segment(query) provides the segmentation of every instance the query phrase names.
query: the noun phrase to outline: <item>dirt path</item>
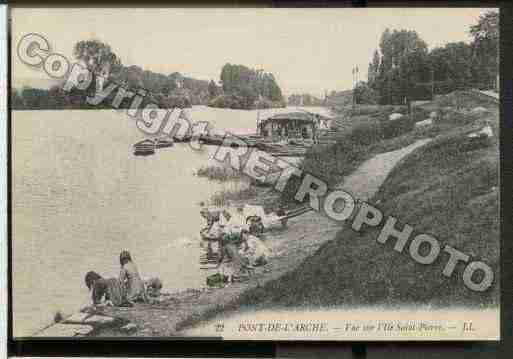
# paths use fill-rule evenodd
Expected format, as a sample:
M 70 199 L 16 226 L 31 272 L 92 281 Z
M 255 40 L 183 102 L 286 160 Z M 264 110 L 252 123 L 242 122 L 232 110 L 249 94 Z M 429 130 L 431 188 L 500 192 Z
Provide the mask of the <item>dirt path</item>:
M 101 336 L 174 336 L 181 330 L 212 318 L 219 313 L 237 308 L 237 299 L 242 292 L 278 278 L 287 272 L 293 270 L 308 256 L 312 254 L 325 242 L 332 239 L 340 228 L 340 224 L 316 212 L 309 212 L 289 221 L 287 229 L 275 231 L 268 234 L 266 242 L 272 249 L 276 255 L 265 267 L 256 269 L 255 275 L 250 281 L 242 283 L 236 283 L 221 289 L 191 290 L 170 295 L 168 299 L 157 305 L 147 305 L 141 304 L 131 308 L 107 308 L 104 314 L 129 321 L 137 326 L 137 331 L 128 334 L 115 329 L 106 329 L 94 334 Z M 428 142 L 430 140 L 420 140 L 410 145 L 398 150 L 380 154 L 365 162 L 352 174 L 347 177 L 339 187 L 352 194 L 360 200 L 368 200 L 374 195 L 394 166 L 409 153 Z
M 417 141 L 410 145 L 397 150 L 379 154 L 363 163 L 357 170 L 350 175 L 336 188 L 341 189 L 352 194 L 360 200 L 364 201 L 373 197 L 390 172 L 401 159 L 414 150 L 430 141 L 430 138 Z

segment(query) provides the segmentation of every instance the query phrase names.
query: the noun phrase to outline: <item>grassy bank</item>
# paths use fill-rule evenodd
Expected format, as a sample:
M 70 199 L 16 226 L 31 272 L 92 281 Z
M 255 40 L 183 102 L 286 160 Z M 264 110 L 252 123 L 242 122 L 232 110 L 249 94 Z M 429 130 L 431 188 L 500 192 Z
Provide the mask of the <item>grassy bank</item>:
M 401 254 L 393 250 L 394 241 L 383 245 L 375 241 L 381 227 L 357 233 L 315 212 L 290 219 L 287 227 L 268 234 L 267 243 L 276 255 L 263 267 L 257 267 L 253 279 L 220 289 L 195 290 L 174 294 L 158 305 L 138 305 L 128 310 L 109 308 L 107 314 L 125 319 L 137 325 L 136 336 L 175 336 L 181 329 L 200 324 L 228 311 L 234 311 L 246 306 L 253 309 L 286 308 L 381 305 L 435 306 L 492 306 L 498 303 L 498 275 L 490 290 L 483 293 L 472 292 L 465 287 L 461 279 L 463 266 L 459 264 L 450 280 L 441 275 L 448 256 L 442 252 L 433 265 L 420 265 L 412 260 L 407 249 Z M 356 130 L 365 121 L 372 123 L 375 119 L 367 117 L 351 124 L 353 130 L 341 131 L 339 143 L 333 146 L 314 149 L 307 159 L 312 167 L 325 168 L 331 184 L 346 178 L 346 190 L 358 196 L 352 189 L 373 188 L 368 194 L 385 215 L 398 217 L 398 229 L 406 222 L 415 229 L 413 234 L 428 233 L 438 238 L 442 246 L 448 244 L 471 256 L 473 260 L 484 260 L 498 273 L 499 229 L 497 191 L 498 161 L 496 136 L 490 141 L 475 141 L 468 138 L 468 133 L 480 129 L 487 120 L 493 121 L 494 133 L 498 133 L 498 112 L 496 106 L 488 111 L 477 113 L 447 110 L 444 119 L 425 129 L 410 130 L 391 138 L 377 137 L 371 142 Z M 277 195 L 271 188 L 253 187 L 219 193 L 219 200 L 266 205 L 275 203 Z M 432 138 L 431 142 L 409 153 L 404 147 L 426 137 Z M 328 168 L 338 162 L 342 173 L 330 174 Z M 97 335 L 126 335 L 115 330 Z M 383 167 L 366 165 L 377 161 L 389 164 Z M 382 151 L 387 153 L 363 163 L 367 159 Z M 359 146 L 347 146 L 345 141 L 352 141 Z M 318 163 L 314 163 L 313 153 L 318 153 Z M 340 151 L 344 147 L 352 156 Z
M 253 199 L 258 196 L 259 192 L 257 187 L 252 185 L 247 185 L 249 186 L 239 189 L 226 189 L 215 193 L 211 196 L 209 201 L 211 205 L 218 206 L 226 206 L 234 202 L 243 202 L 248 200 Z
M 326 182 L 330 187 L 340 183 L 344 177 L 351 173 L 362 163 L 380 153 L 391 151 L 407 146 L 422 138 L 430 138 L 436 136 L 443 128 L 442 124 L 436 125 L 428 129 L 415 129 L 415 119 L 405 115 L 400 120 L 390 121 L 388 116 L 393 113 L 405 113 L 405 108 L 400 106 L 379 106 L 369 105 L 354 109 L 350 108 L 338 110 L 338 135 L 334 144 L 312 147 L 307 153 L 302 163 L 304 173 L 309 173 Z M 294 196 L 303 178 L 292 177 L 280 198 L 281 203 L 285 205 L 295 202 Z
M 276 210 L 277 206 L 276 193 L 272 193 L 271 183 L 262 183 L 228 166 L 208 165 L 200 168 L 195 172 L 196 176 L 206 178 L 211 181 L 226 182 L 240 182 L 240 186 L 229 187 L 214 193 L 209 199 L 208 204 L 216 206 L 225 206 L 236 203 L 244 204 L 249 202 L 256 204 L 263 205 L 267 210 L 271 211 Z
M 407 249 L 401 254 L 393 250 L 393 242 L 382 245 L 375 241 L 381 227 L 357 233 L 346 226 L 340 229 L 334 239 L 324 244 L 316 253 L 305 260 L 297 269 L 266 285 L 244 293 L 241 297 L 241 304 L 274 307 L 352 305 L 377 305 L 426 304 L 435 306 L 462 305 L 474 306 L 497 305 L 499 294 L 499 231 L 498 208 L 498 115 L 496 107 L 482 114 L 449 112 L 444 121 L 434 125 L 427 135 L 436 137 L 431 143 L 413 152 L 394 169 L 371 202 L 376 203 L 385 215 L 393 215 L 402 224 L 407 223 L 415 229 L 413 234 L 428 233 L 437 237 L 443 246 L 447 244 L 471 256 L 473 260 L 483 260 L 492 267 L 496 275 L 494 283 L 488 291 L 481 293 L 473 292 L 465 287 L 462 280 L 463 265 L 458 265 L 450 279 L 441 275 L 448 258 L 443 252 L 432 265 L 421 265 L 412 260 Z M 393 139 L 363 144 L 354 148 L 342 143 L 316 154 L 320 173 L 328 173 L 329 168 L 336 168 L 341 172 L 329 176 L 330 183 L 349 171 L 371 152 L 393 149 L 425 134 L 413 131 Z M 492 121 L 495 135 L 493 141 L 470 140 L 467 135 L 483 126 L 486 120 Z M 312 156 L 309 167 L 315 169 Z

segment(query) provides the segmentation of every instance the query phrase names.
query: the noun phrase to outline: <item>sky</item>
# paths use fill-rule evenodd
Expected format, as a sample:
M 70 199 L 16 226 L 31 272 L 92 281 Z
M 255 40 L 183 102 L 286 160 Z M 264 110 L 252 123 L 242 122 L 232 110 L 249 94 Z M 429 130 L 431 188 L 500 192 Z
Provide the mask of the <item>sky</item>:
M 386 28 L 415 30 L 431 49 L 449 42 L 461 41 L 470 42 L 469 27 L 477 22 L 478 16 L 490 9 L 478 8 L 430 8 L 319 9 L 223 8 L 188 9 L 170 8 L 54 8 L 44 9 L 16 8 L 11 11 L 13 49 L 24 34 L 34 32 L 42 35 L 49 41 L 53 50 L 72 60 L 72 48 L 76 41 L 95 38 L 108 43 L 119 57 L 124 65 L 137 65 L 146 70 L 167 74 L 178 72 L 195 78 L 218 81 L 222 66 L 228 62 L 273 72 L 284 94 L 309 93 L 320 96 L 326 91 L 350 89 L 353 83 L 352 67 L 358 65 L 361 80 L 366 80 L 367 68 L 382 33 Z M 40 69 L 32 69 L 17 59 L 16 52 L 12 51 L 12 81 L 14 86 L 43 86 L 48 83 L 48 76 Z

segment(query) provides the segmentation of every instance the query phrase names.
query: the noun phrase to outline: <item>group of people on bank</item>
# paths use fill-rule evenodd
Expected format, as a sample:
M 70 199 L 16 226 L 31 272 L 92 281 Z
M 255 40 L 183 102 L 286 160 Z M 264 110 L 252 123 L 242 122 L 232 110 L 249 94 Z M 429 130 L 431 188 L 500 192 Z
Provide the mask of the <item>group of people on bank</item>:
M 264 242 L 264 227 L 261 218 L 255 215 L 249 216 L 244 216 L 244 206 L 238 206 L 235 213 L 231 214 L 225 210 L 220 211 L 203 208 L 201 214 L 207 221 L 207 225 L 201 232 L 201 237 L 207 244 L 207 257 L 215 253 L 217 260 L 216 268 L 220 269 L 222 275 L 226 276 L 228 284 L 250 276 L 255 267 L 261 266 L 266 264 L 273 254 L 271 249 Z
M 233 215 L 226 211 L 211 211 L 205 208 L 200 212 L 207 221 L 207 225 L 201 232 L 201 237 L 207 244 L 207 256 L 215 255 L 217 263 L 215 267 L 231 283 L 251 274 L 255 267 L 266 265 L 273 254 L 271 250 L 264 242 L 264 226 L 260 217 L 255 215 L 245 216 L 243 212 L 243 207 L 239 206 Z M 119 256 L 120 269 L 119 276 L 114 278 L 105 278 L 94 271 L 87 272 L 84 279 L 86 287 L 88 288 L 93 306 L 105 305 L 118 306 L 131 306 L 135 303 L 148 303 L 161 294 L 162 282 L 157 278 L 152 278 L 146 281 L 141 278 L 138 268 L 128 250 L 122 250 Z
M 128 251 L 124 250 L 119 254 L 120 272 L 118 278 L 104 278 L 95 271 L 89 271 L 85 276 L 85 284 L 89 290 L 91 295 L 92 305 L 97 306 L 102 304 L 116 306 L 131 306 L 136 302 L 148 302 L 151 297 L 158 296 L 162 287 L 162 282 L 157 278 L 152 278 L 145 282 L 141 279 L 137 266 L 132 259 L 131 255 Z

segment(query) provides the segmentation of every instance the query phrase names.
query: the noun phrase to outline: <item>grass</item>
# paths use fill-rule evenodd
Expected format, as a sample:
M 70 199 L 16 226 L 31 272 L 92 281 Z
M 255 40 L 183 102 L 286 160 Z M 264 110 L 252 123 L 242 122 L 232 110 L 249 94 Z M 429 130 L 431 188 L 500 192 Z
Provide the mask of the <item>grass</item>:
M 258 189 L 255 185 L 250 185 L 240 189 L 227 189 L 214 193 L 210 198 L 210 203 L 215 206 L 224 206 L 228 205 L 233 202 L 238 202 L 247 200 L 255 198 L 259 193 Z
M 466 135 L 482 126 L 486 119 L 493 120 L 494 134 L 498 133 L 498 115 L 496 110 L 477 118 L 465 115 L 446 118 L 428 130 L 413 131 L 392 139 L 367 143 L 354 141 L 347 145 L 343 142 L 310 154 L 306 164 L 311 170 L 317 171 L 333 181 L 350 172 L 363 160 L 375 153 L 401 147 L 423 136 L 436 137 L 433 141 L 410 154 L 395 167 L 371 202 L 378 203 L 385 217 L 391 214 L 399 220 L 398 228 L 406 222 L 414 228 L 413 236 L 420 233 L 429 233 L 439 239 L 442 249 L 446 243 L 471 256 L 472 260 L 482 260 L 491 266 L 496 276 L 492 287 L 484 293 L 474 292 L 465 287 L 462 280 L 463 265 L 459 263 L 450 279 L 441 275 L 449 256 L 442 252 L 432 265 L 417 264 L 410 256 L 407 249 L 401 254 L 393 250 L 394 240 L 383 245 L 375 241 L 381 227 L 356 233 L 348 226 L 342 227 L 335 238 L 326 243 L 313 255 L 309 257 L 295 270 L 278 279 L 242 294 L 240 304 L 276 307 L 359 305 L 430 305 L 435 307 L 458 306 L 482 307 L 499 305 L 499 259 L 498 166 L 498 144 L 496 139 L 489 141 L 470 140 Z
M 484 124 L 484 118 L 492 119 L 492 123 L 497 123 L 498 110 L 497 105 L 485 99 L 476 100 L 475 96 L 471 104 L 467 93 L 460 94 L 464 100 L 456 102 L 463 108 L 469 110 L 480 105 L 490 110 L 486 115 L 457 111 L 444 105 L 455 102 L 458 92 L 447 95 L 448 99 L 442 97 L 415 108 L 415 118 L 410 118 L 406 116 L 399 120 L 389 122 L 388 117 L 393 112 L 405 113 L 405 106 L 392 106 L 362 105 L 355 109 L 349 107 L 345 109 L 349 115 L 339 127 L 339 132 L 335 144 L 312 147 L 307 153 L 302 163 L 304 172 L 309 173 L 324 181 L 330 186 L 340 183 L 346 175 L 351 173 L 365 161 L 380 153 L 391 151 L 407 146 L 422 138 L 433 138 L 441 134 L 473 124 L 475 129 Z M 288 183 L 279 200 L 281 205 L 287 206 L 295 202 L 294 196 L 303 178 L 293 177 Z M 443 118 L 430 127 L 424 128 L 415 128 L 415 122 L 426 119 L 430 112 L 439 109 L 443 114 Z
M 200 168 L 195 172 L 198 177 L 204 177 L 208 179 L 222 182 L 226 181 L 235 180 L 241 178 L 241 173 L 235 170 L 230 167 L 226 166 L 225 167 L 213 165 L 207 165 L 209 166 L 204 166 Z
M 330 186 L 340 183 L 344 177 L 352 172 L 365 161 L 380 153 L 390 151 L 404 147 L 422 138 L 435 136 L 438 132 L 438 127 L 427 130 L 414 129 L 414 123 L 407 115 L 402 119 L 394 121 L 388 121 L 388 114 L 391 110 L 387 107 L 380 113 L 376 112 L 376 106 L 372 106 L 373 115 L 359 115 L 352 117 L 340 132 L 335 144 L 312 147 L 307 153 L 302 163 L 304 172 L 309 173 L 324 181 Z M 293 177 L 288 183 L 280 198 L 281 205 L 288 205 L 295 202 L 294 196 L 303 178 Z

